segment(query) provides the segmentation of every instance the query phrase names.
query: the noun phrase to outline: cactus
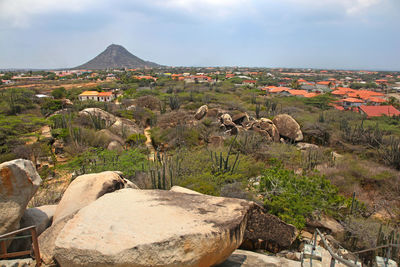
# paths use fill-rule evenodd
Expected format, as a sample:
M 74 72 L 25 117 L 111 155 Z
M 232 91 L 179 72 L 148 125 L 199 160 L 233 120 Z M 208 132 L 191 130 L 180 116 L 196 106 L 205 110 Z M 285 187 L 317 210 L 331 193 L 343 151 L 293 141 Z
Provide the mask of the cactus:
M 233 166 L 229 165 L 229 160 L 232 150 L 232 149 L 237 137 L 237 135 L 236 135 L 231 144 L 228 150 L 228 152 L 225 158 L 223 156 L 222 151 L 218 156 L 216 152 L 213 153 L 211 150 L 210 155 L 211 161 L 213 164 L 213 172 L 216 173 L 226 173 L 230 172 L 231 174 L 235 171 L 236 171 L 238 167 L 240 162 L 239 158 L 240 152 L 237 153 L 234 161 Z
M 172 111 L 173 110 L 178 110 L 180 108 L 180 104 L 181 105 L 179 100 L 177 96 L 176 95 L 172 95 L 174 96 L 169 97 L 169 105 Z
M 156 152 L 152 162 L 149 162 L 149 173 L 151 180 L 153 190 L 154 189 L 159 189 L 166 190 L 172 187 L 177 178 L 180 174 L 180 167 L 182 159 L 180 157 L 178 153 L 175 157 L 175 162 L 172 157 L 169 157 L 158 152 Z

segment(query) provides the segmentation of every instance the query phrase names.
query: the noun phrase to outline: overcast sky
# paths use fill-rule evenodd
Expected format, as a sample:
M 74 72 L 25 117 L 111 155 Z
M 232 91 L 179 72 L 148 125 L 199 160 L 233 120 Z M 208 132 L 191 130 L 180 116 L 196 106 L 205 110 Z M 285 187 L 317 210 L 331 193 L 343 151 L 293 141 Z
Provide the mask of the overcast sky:
M 236 66 L 291 67 L 357 69 L 400 70 L 400 0 L 0 0 L 0 68 L 53 68 L 74 67 L 91 59 L 113 43 L 122 45 L 135 55 L 141 58 L 165 65 L 180 66 Z

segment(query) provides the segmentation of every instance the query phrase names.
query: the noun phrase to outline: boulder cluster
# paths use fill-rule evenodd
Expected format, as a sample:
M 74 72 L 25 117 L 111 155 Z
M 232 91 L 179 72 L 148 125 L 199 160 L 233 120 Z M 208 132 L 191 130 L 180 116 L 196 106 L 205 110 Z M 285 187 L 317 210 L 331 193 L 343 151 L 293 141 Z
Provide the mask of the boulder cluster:
M 259 133 L 269 141 L 278 142 L 285 140 L 292 142 L 298 142 L 303 140 L 303 135 L 299 125 L 294 118 L 287 114 L 280 114 L 276 116 L 271 120 L 267 118 L 255 119 L 251 117 L 246 113 L 239 113 L 232 116 L 226 112 L 221 112 L 217 115 L 219 122 L 219 127 L 226 133 L 234 135 L 242 131 L 254 131 Z M 194 117 L 198 120 L 203 119 L 207 114 L 209 109 L 208 109 L 207 105 L 202 105 L 197 111 Z
M 262 244 L 263 248 L 276 252 L 290 247 L 297 235 L 296 228 L 267 213 L 262 207 L 253 202 L 239 199 L 209 196 L 180 187 L 174 187 L 170 190 L 142 190 L 122 177 L 122 173 L 109 171 L 95 174 L 82 175 L 73 180 L 68 187 L 58 205 L 27 208 L 28 203 L 40 185 L 41 180 L 31 162 L 26 160 L 15 160 L 0 164 L 0 227 L 0 235 L 27 226 L 36 225 L 39 236 L 39 246 L 43 262 L 47 265 L 72 266 L 212 266 L 219 264 L 229 264 L 228 257 L 233 260 L 238 253 L 231 255 L 240 246 L 254 247 Z M 30 240 L 17 239 L 7 245 L 9 250 L 31 249 Z

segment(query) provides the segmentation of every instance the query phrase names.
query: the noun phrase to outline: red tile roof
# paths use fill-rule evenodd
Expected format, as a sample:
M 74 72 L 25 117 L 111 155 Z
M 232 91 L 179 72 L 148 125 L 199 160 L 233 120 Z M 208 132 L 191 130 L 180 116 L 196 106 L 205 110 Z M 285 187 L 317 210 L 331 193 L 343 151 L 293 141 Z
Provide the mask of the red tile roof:
M 112 94 L 112 92 L 100 92 L 100 94 L 99 92 L 97 96 L 101 97 L 104 96 L 111 96 Z
M 288 91 L 291 95 L 295 95 L 300 96 L 300 95 L 305 96 L 303 95 L 307 94 L 307 91 L 303 90 L 288 90 Z
M 382 98 L 376 97 L 371 97 L 367 99 L 368 101 L 378 103 L 382 103 L 386 102 L 386 100 Z
M 360 110 L 364 113 L 369 117 L 375 117 L 384 115 L 388 116 L 392 116 L 394 115 L 398 116 L 400 115 L 400 111 L 399 111 L 391 105 L 381 106 L 368 106 L 362 105 L 361 107 L 360 105 Z
M 364 103 L 364 101 L 356 98 L 345 98 L 347 99 L 343 99 L 343 102 L 358 103 Z

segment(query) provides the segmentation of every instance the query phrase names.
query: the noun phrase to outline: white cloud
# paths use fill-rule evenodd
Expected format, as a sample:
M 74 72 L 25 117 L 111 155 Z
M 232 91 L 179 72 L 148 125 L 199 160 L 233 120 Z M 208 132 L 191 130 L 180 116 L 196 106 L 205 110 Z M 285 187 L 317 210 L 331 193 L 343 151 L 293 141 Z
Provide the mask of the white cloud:
M 29 26 L 30 20 L 32 16 L 56 12 L 79 12 L 95 4 L 95 0 L 0 0 L 0 21 L 5 21 L 3 22 L 13 27 L 25 27 Z
M 290 2 L 294 5 L 299 4 L 304 6 L 308 6 L 314 8 L 326 8 L 333 7 L 338 8 L 344 11 L 345 13 L 350 14 L 360 13 L 365 10 L 369 8 L 382 2 L 382 0 L 283 0 L 289 2 Z

